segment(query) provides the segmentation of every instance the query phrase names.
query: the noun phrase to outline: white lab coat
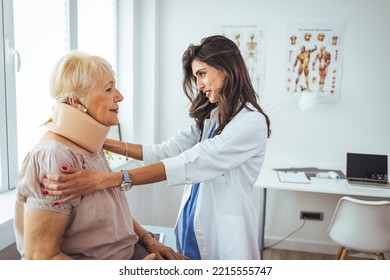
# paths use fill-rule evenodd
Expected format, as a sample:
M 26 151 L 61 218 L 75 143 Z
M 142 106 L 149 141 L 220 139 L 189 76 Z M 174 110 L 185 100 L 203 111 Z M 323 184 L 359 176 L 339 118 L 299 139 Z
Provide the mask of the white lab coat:
M 216 111 L 212 112 L 211 119 L 205 121 L 203 137 L 200 143 L 198 143 L 200 132 L 197 128 L 195 123 L 186 129 L 179 131 L 165 142 L 157 145 L 143 145 L 144 164 L 162 161 L 166 169 L 167 185 L 171 186 L 187 184 L 184 190 L 180 211 L 181 212 L 191 193 L 191 184 L 200 182 L 200 186 L 194 220 L 194 230 L 202 259 L 260 259 L 258 244 L 258 219 L 253 205 L 251 192 L 257 179 L 264 160 L 267 138 L 267 128 L 264 116 L 257 111 L 251 111 L 244 108 L 227 124 L 220 135 L 207 139 L 213 125 L 217 120 Z M 181 229 L 176 226 L 176 230 L 180 235 Z

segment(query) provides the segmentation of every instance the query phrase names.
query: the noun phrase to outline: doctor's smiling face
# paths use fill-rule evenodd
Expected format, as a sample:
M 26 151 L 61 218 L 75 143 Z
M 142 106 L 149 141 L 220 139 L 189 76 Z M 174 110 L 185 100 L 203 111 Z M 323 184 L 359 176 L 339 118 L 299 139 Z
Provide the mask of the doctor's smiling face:
M 217 103 L 225 81 L 225 76 L 226 76 L 224 72 L 216 68 L 209 65 L 208 64 L 197 59 L 194 59 L 191 64 L 192 68 L 193 75 L 195 76 L 197 89 L 199 90 L 200 94 L 204 94 L 209 100 L 212 103 Z

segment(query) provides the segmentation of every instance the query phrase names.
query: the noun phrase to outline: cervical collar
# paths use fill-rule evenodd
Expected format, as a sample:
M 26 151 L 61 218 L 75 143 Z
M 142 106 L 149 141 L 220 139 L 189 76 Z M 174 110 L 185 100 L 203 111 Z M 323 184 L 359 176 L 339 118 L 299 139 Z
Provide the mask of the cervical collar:
M 109 127 L 101 124 L 86 113 L 82 112 L 68 104 L 64 103 L 54 103 L 51 119 L 46 124 L 47 129 L 52 132 L 60 135 L 70 140 L 90 152 L 95 153 L 101 150 L 104 142 L 109 131 Z

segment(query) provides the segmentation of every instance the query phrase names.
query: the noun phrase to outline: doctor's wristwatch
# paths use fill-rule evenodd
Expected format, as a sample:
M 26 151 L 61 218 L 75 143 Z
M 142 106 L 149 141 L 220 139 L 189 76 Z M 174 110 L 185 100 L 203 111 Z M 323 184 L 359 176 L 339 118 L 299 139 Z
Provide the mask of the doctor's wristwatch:
M 132 186 L 132 182 L 129 175 L 128 170 L 124 170 L 126 169 L 122 170 L 121 170 L 123 174 L 124 179 L 122 183 L 119 187 L 121 191 L 126 191 L 131 190 Z

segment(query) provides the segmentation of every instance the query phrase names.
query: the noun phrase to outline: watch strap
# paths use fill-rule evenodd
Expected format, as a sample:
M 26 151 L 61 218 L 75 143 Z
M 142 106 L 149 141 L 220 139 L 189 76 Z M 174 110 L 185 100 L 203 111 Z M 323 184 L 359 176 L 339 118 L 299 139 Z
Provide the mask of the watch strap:
M 122 170 L 121 170 L 123 174 L 124 178 L 124 182 L 127 183 L 131 183 L 130 177 L 128 173 L 128 170 L 124 170 L 126 169 Z
M 128 170 L 124 169 L 122 170 L 121 170 L 124 179 L 120 187 L 121 190 L 123 191 L 127 191 L 131 189 L 132 187 L 132 182 L 128 172 Z

